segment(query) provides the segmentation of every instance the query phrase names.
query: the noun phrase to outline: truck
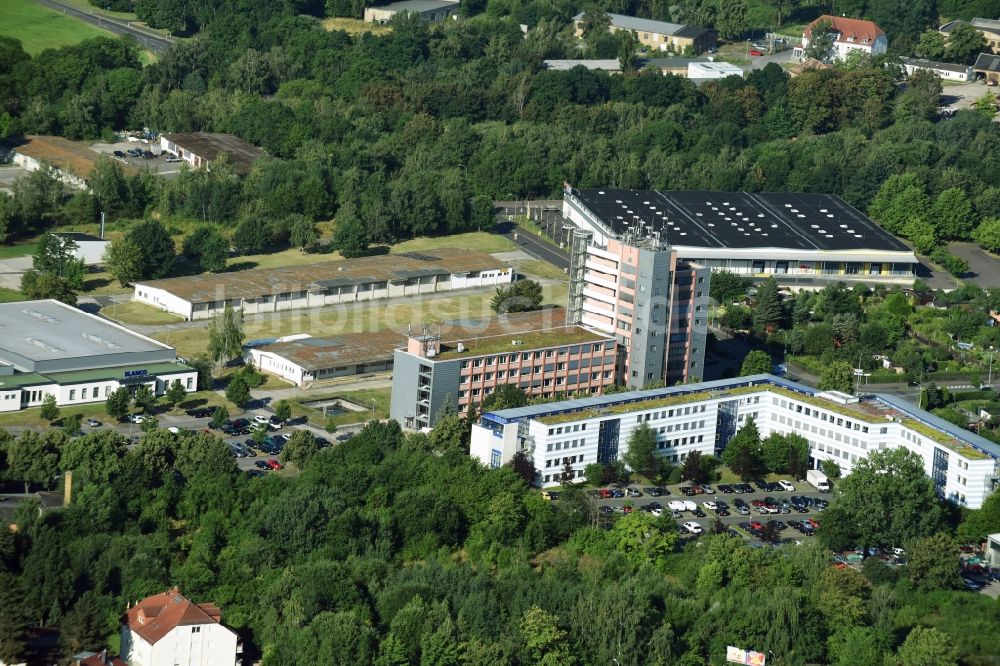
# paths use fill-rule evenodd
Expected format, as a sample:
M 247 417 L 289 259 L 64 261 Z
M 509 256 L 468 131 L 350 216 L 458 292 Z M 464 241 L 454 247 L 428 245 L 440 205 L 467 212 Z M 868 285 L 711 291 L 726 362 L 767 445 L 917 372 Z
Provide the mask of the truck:
M 830 492 L 830 485 L 828 477 L 821 470 L 807 470 L 806 481 L 820 492 Z

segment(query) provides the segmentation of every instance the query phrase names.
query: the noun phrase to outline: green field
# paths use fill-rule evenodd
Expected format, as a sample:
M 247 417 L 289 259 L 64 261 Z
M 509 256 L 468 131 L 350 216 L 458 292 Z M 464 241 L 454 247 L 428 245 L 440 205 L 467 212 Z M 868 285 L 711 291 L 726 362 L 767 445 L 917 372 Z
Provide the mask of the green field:
M 97 28 L 53 10 L 41 6 L 30 0 L 1 0 L 0 5 L 0 35 L 12 37 L 20 40 L 25 51 L 33 55 L 49 48 L 56 48 L 77 43 L 93 37 L 115 37 L 112 33 Z

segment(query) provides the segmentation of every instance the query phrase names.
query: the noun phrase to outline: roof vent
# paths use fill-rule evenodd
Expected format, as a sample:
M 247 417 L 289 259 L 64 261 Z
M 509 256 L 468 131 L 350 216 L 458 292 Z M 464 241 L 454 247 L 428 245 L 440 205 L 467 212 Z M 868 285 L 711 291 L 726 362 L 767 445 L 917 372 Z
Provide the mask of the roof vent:
M 21 311 L 22 312 L 50 324 L 58 323 L 59 320 L 36 310 L 30 309 L 26 309 Z
M 28 342 L 34 346 L 51 353 L 59 353 L 64 351 L 36 338 L 27 338 L 27 342 Z
M 95 334 L 85 332 L 81 336 L 91 342 L 110 348 L 108 349 L 118 349 L 122 347 L 120 345 Z

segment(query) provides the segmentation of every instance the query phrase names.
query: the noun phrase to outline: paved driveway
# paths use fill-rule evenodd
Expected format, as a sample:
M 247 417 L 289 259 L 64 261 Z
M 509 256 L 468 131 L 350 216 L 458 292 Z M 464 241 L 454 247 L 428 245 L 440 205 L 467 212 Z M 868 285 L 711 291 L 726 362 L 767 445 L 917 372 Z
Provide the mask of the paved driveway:
M 1000 287 L 1000 261 L 986 253 L 983 249 L 974 243 L 961 242 L 949 243 L 948 249 L 951 253 L 967 261 L 970 267 L 970 272 L 963 277 L 964 280 L 983 288 Z
M 21 278 L 22 274 L 32 268 L 32 259 L 29 255 L 28 257 L 16 257 L 0 261 L 0 287 L 3 287 L 16 290 L 20 290 Z

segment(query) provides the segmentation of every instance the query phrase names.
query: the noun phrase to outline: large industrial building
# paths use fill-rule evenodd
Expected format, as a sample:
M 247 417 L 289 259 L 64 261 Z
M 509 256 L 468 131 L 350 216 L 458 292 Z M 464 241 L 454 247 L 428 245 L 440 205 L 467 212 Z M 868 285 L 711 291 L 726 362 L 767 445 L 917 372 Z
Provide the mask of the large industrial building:
M 572 234 L 568 314 L 568 323 L 588 326 L 616 339 L 622 350 L 622 384 L 636 389 L 657 383 L 671 384 L 703 378 L 705 349 L 707 341 L 710 270 L 696 264 L 679 261 L 676 249 L 667 246 L 658 231 L 646 236 L 624 235 L 622 239 L 605 238 L 603 243 L 597 243 L 593 232 L 577 228 Z
M 716 34 L 714 30 L 681 24 L 647 19 L 613 13 L 608 13 L 609 21 L 608 32 L 630 31 L 638 42 L 644 46 L 661 51 L 667 51 L 679 53 L 689 50 L 697 55 L 716 46 Z M 584 12 L 574 16 L 575 35 L 582 38 L 584 30 Z
M 677 463 L 692 453 L 719 454 L 747 419 L 753 418 L 763 438 L 773 433 L 798 433 L 810 442 L 810 464 L 817 469 L 823 460 L 835 461 L 845 473 L 872 451 L 902 447 L 919 454 L 939 496 L 958 504 L 978 509 L 995 488 L 1000 474 L 1000 445 L 965 430 L 893 396 L 873 395 L 858 397 L 832 391 L 825 392 L 769 375 L 754 376 L 535 405 L 485 413 L 472 428 L 471 455 L 493 468 L 509 462 L 517 451 L 526 451 L 533 460 L 542 486 L 559 484 L 564 466 L 568 464 L 576 477 L 582 477 L 587 464 L 619 461 L 626 452 L 631 431 L 643 424 L 655 430 L 660 454 Z
M 836 195 L 803 193 L 749 193 L 686 191 L 645 191 L 610 189 L 577 189 L 566 186 L 562 215 L 578 228 L 593 233 L 593 243 L 604 248 L 610 239 L 659 235 L 660 240 L 676 251 L 678 260 L 691 262 L 714 270 L 725 269 L 745 276 L 764 277 L 773 275 L 781 283 L 808 287 L 837 281 L 911 285 L 919 262 L 911 249 Z
M 220 155 L 225 155 L 234 172 L 243 175 L 249 173 L 254 162 L 265 154 L 259 148 L 231 134 L 200 132 L 166 134 L 160 135 L 160 149 L 185 161 L 193 167 L 210 170 L 213 162 L 219 159 Z
M 176 362 L 176 353 L 173 348 L 102 318 L 84 312 L 54 300 L 0 303 L 0 328 L 4 333 L 0 343 L 0 411 L 8 412 L 41 405 L 47 395 L 54 395 L 58 405 L 70 405 L 102 401 L 121 386 L 135 388 L 145 383 L 159 396 L 177 379 L 188 390 L 197 390 L 197 371 Z
M 317 307 L 400 296 L 421 295 L 473 287 L 500 285 L 513 282 L 514 270 L 488 254 L 453 248 L 442 249 L 324 262 L 310 265 L 180 277 L 134 283 L 134 300 L 191 320 L 211 318 L 222 311 L 227 304 L 248 314 Z

